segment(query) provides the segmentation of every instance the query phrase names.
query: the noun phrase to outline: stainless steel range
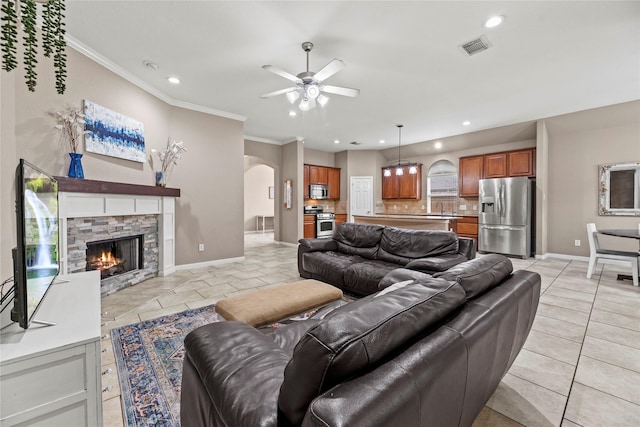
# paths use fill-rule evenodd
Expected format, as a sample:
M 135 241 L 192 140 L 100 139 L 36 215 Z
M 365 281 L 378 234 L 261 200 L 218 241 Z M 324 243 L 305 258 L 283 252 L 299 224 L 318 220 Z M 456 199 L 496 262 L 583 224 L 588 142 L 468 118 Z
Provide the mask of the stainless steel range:
M 311 206 L 304 206 L 304 214 L 315 214 L 316 220 L 316 238 L 328 238 L 333 235 L 333 231 L 335 227 L 335 213 L 331 212 L 323 212 L 323 208 L 320 206 L 315 205 Z
M 335 226 L 335 213 L 324 212 L 316 214 L 316 238 L 328 238 L 332 237 Z

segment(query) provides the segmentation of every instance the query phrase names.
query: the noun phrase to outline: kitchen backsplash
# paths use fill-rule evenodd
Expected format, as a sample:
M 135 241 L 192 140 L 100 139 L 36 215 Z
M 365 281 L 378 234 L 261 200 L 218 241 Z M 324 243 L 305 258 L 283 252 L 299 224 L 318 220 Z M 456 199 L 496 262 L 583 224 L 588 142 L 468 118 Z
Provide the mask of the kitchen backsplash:
M 430 212 L 436 214 L 442 212 L 445 214 L 452 214 L 473 216 L 478 215 L 478 198 L 439 197 L 432 199 Z M 427 200 L 405 200 L 399 199 L 397 200 L 384 200 L 376 205 L 376 213 L 385 214 L 423 214 L 427 213 Z

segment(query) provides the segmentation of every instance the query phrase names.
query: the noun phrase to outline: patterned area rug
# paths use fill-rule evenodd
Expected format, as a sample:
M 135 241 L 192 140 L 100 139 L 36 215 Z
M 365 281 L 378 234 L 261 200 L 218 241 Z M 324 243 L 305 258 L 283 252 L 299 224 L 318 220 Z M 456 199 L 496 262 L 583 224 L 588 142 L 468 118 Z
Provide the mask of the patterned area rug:
M 125 425 L 138 427 L 147 426 L 179 427 L 180 396 L 184 350 L 183 342 L 186 335 L 193 330 L 206 324 L 225 320 L 216 313 L 214 304 L 206 307 L 186 311 L 117 328 L 112 329 L 111 334 L 119 380 Z M 275 328 L 293 322 L 313 318 L 321 318 L 336 308 L 353 300 L 353 297 L 345 295 L 343 299 L 318 309 L 314 309 L 280 322 L 265 326 L 263 328 Z
M 210 306 L 186 311 L 118 328 L 114 328 L 111 333 L 121 392 L 124 420 L 126 426 L 155 426 L 176 427 L 180 426 L 179 416 L 180 408 L 180 395 L 184 349 L 183 342 L 186 335 L 193 330 L 205 324 L 225 320 L 215 312 L 215 306 Z

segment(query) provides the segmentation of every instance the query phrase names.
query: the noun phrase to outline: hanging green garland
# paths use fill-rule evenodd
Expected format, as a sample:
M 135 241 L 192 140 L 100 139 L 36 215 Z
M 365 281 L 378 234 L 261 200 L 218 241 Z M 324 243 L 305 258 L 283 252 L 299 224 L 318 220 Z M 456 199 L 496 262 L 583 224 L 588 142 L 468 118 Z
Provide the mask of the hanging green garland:
M 5 71 L 11 71 L 17 67 L 16 51 L 17 37 L 17 15 L 15 2 L 11 0 L 2 0 L 2 5 L 0 9 L 2 13 L 1 42 L 1 46 L 3 54 L 2 67 Z
M 23 38 L 25 77 L 26 85 L 31 92 L 35 91 L 37 75 L 36 71 L 37 59 L 37 49 L 38 45 L 36 24 L 37 20 L 37 8 L 35 0 L 18 0 L 19 8 L 15 0 L 1 0 L 2 23 L 0 36 L 2 52 L 2 70 L 11 71 L 17 67 L 18 20 L 22 24 Z M 64 94 L 66 87 L 66 43 L 64 38 L 65 32 L 63 19 L 65 8 L 64 0 L 38 0 L 42 5 L 42 46 L 44 56 L 50 58 L 53 54 L 53 60 L 55 71 L 56 89 L 59 94 Z M 21 13 L 18 18 L 18 9 Z

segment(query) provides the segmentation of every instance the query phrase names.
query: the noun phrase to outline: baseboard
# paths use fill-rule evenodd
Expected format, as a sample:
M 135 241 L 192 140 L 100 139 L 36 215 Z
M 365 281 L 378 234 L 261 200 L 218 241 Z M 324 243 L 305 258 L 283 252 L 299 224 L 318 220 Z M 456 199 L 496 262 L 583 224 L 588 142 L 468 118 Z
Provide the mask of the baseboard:
M 589 263 L 590 257 L 570 255 L 554 253 L 547 253 L 541 256 L 536 254 L 536 259 L 545 260 L 549 258 L 553 258 L 566 260 L 579 261 Z M 612 260 L 608 259 L 600 259 L 597 264 L 607 264 L 623 266 L 629 266 L 629 262 L 625 261 Z
M 196 269 L 205 267 L 221 265 L 236 262 L 241 262 L 245 260 L 244 256 L 240 257 L 230 258 L 225 259 L 215 260 L 188 264 L 178 265 L 174 266 L 176 270 L 183 270 Z

